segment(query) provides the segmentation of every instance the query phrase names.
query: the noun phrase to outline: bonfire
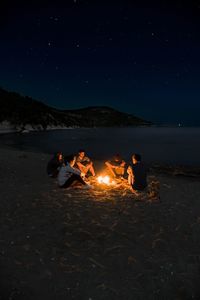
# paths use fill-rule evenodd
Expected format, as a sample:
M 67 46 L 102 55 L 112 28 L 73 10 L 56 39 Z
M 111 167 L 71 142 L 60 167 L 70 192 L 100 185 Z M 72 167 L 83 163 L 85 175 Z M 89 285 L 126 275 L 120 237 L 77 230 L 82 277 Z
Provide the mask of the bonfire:
M 113 180 L 111 180 L 111 179 L 108 175 L 104 176 L 100 175 L 102 176 L 98 176 L 97 181 L 99 184 L 109 185 L 107 186 L 111 185 L 115 185 L 117 183 Z

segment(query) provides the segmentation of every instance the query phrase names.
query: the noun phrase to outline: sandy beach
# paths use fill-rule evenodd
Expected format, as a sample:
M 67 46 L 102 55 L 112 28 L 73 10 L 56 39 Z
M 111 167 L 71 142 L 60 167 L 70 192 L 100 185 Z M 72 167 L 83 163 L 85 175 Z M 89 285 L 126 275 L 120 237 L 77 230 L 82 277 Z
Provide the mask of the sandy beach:
M 160 181 L 160 201 L 145 192 L 137 196 L 131 193 L 125 182 L 109 188 L 95 185 L 93 190 L 70 189 L 64 190 L 58 188 L 56 180 L 48 178 L 46 171 L 46 165 L 51 156 L 41 153 L 23 152 L 3 147 L 0 151 L 0 263 L 0 300 L 42 300 L 47 299 L 51 300 L 81 299 L 86 300 L 121 299 L 200 299 L 200 290 L 199 286 L 200 274 L 200 191 L 199 177 L 177 176 L 160 172 L 149 174 L 149 183 Z

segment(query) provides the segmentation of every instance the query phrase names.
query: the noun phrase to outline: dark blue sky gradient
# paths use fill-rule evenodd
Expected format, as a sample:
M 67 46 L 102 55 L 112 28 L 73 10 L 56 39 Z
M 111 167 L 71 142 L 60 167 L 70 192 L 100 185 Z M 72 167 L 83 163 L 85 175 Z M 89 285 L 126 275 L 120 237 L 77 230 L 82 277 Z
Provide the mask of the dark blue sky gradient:
M 114 1 L 100 1 L 68 0 L 64 2 L 59 1 L 49 2 L 9 3 L 2 5 L 0 14 L 0 34 L 1 38 L 0 49 L 0 86 L 40 100 L 52 106 L 65 109 L 78 108 L 93 105 L 105 105 L 140 116 L 146 119 L 161 123 L 192 125 L 200 125 L 200 83 L 200 6 L 197 1 L 175 1 L 171 4 L 167 1 Z

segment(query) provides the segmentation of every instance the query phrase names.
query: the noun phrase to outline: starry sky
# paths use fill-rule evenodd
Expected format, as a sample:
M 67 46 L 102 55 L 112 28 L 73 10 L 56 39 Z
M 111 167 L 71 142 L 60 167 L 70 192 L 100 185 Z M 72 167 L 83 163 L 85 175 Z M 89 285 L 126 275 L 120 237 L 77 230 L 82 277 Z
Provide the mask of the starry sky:
M 200 125 L 200 1 L 167 1 L 163 0 L 157 1 L 108 1 L 83 0 L 49 1 L 30 1 L 25 2 L 15 1 L 3 1 L 0 7 L 0 86 L 10 91 L 15 91 L 32 97 L 54 107 L 65 109 L 106 105 L 139 116 L 157 123 L 166 124 Z

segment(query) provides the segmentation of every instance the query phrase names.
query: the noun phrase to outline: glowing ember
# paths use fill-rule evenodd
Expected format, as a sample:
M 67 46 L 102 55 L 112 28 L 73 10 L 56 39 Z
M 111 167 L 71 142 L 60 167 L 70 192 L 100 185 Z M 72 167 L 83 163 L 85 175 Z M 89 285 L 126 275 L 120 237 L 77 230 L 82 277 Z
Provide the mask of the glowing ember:
M 109 185 L 110 183 L 110 177 L 108 176 L 99 176 L 97 180 L 98 180 L 99 183 L 103 183 Z
M 113 179 L 112 182 L 110 178 L 107 174 L 106 176 L 99 176 L 97 179 L 98 183 L 102 184 L 111 185 L 115 185 L 116 183 Z

